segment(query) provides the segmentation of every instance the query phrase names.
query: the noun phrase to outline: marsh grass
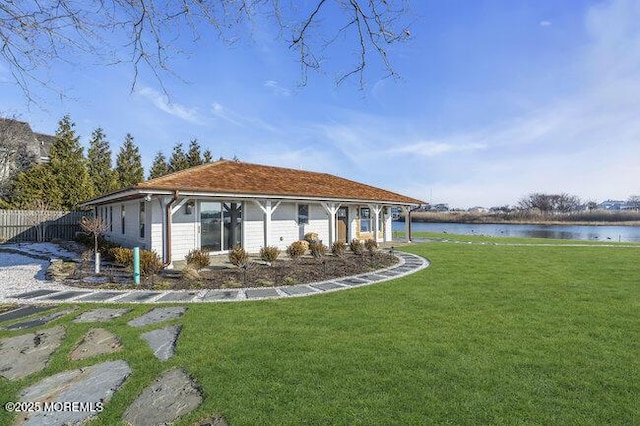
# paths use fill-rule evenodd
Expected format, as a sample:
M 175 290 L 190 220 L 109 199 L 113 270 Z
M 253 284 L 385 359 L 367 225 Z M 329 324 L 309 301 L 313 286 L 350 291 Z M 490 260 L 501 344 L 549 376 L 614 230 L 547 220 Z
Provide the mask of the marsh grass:
M 102 357 L 98 360 L 125 358 L 135 371 L 94 424 L 115 425 L 127 406 L 157 375 L 173 366 L 182 366 L 196 379 L 204 392 L 203 406 L 176 424 L 188 425 L 215 413 L 223 414 L 230 424 L 587 424 L 637 424 L 640 387 L 638 349 L 640 250 L 625 247 L 507 246 L 484 244 L 433 243 L 409 245 L 402 248 L 429 258 L 432 266 L 416 274 L 369 287 L 311 297 L 228 304 L 192 304 L 182 319 L 183 329 L 175 357 L 164 363 L 156 360 L 139 336 L 143 332 L 163 325 L 134 329 L 125 324 L 151 307 L 141 305 L 125 317 L 98 325 L 112 331 L 123 340 L 123 352 Z M 65 342 L 45 371 L 16 383 L 0 380 L 0 399 L 13 401 L 20 389 L 50 374 L 80 365 L 65 358 L 84 333 L 95 324 L 71 324 L 69 316 L 57 321 L 68 327 Z M 11 417 L 0 411 L 0 423 L 7 424 Z M 18 334 L 0 330 L 0 337 Z M 80 362 L 85 366 L 99 359 Z

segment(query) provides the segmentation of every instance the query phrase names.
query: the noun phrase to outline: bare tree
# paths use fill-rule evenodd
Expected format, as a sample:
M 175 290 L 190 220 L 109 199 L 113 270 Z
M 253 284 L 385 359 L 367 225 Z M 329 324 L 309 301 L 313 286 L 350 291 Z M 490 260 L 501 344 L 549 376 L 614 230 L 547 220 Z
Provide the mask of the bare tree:
M 389 47 L 410 37 L 407 21 L 408 0 L 316 0 L 302 4 L 294 0 L 182 0 L 170 1 L 148 0 L 64 0 L 48 1 L 26 0 L 0 2 L 0 57 L 28 100 L 33 100 L 31 88 L 33 84 L 55 89 L 55 83 L 46 78 L 46 71 L 51 64 L 57 62 L 76 63 L 77 57 L 90 57 L 92 62 L 104 65 L 130 63 L 134 68 L 133 91 L 142 66 L 148 68 L 162 85 L 162 78 L 174 74 L 169 63 L 172 56 L 184 52 L 172 47 L 187 34 L 193 42 L 205 37 L 211 28 L 223 42 L 232 42 L 249 37 L 257 20 L 266 20 L 279 29 L 280 36 L 297 55 L 301 64 L 302 82 L 306 82 L 308 70 L 319 70 L 327 66 L 326 60 L 333 50 L 355 51 L 356 62 L 337 73 L 338 85 L 353 75 L 359 75 L 362 87 L 364 71 L 376 57 L 388 76 L 397 75 L 389 58 Z
M 536 210 L 536 209 L 545 214 L 552 213 L 567 213 L 578 209 L 581 203 L 580 199 L 576 196 L 565 193 L 556 194 L 532 193 L 518 202 L 519 207 L 525 210 Z
M 98 252 L 98 240 L 100 235 L 105 232 L 109 228 L 109 224 L 100 217 L 96 216 L 89 217 L 85 216 L 80 219 L 80 225 L 83 230 L 93 235 L 94 237 L 94 253 L 97 254 Z

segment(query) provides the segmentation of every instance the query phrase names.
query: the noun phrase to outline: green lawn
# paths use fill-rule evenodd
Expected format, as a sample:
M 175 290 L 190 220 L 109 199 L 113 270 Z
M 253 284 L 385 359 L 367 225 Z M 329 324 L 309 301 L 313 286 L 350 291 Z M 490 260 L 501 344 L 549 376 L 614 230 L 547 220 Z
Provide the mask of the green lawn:
M 139 338 L 140 331 L 126 327 L 127 320 L 150 308 L 139 305 L 132 314 L 104 325 L 122 338 L 125 348 L 120 356 L 128 360 L 134 373 L 94 424 L 113 425 L 142 388 L 170 366 L 183 366 L 196 378 L 204 393 L 203 405 L 180 423 L 187 425 L 214 413 L 222 413 L 231 425 L 286 424 L 509 424 L 628 425 L 640 423 L 637 405 L 640 395 L 640 248 L 611 247 L 553 247 L 434 243 L 423 243 L 402 248 L 429 258 L 433 265 L 418 274 L 369 287 L 311 297 L 242 303 L 192 305 L 180 321 L 184 326 L 175 357 L 164 363 L 157 361 Z M 0 379 L 0 400 L 13 400 L 19 389 L 49 374 L 96 361 L 70 362 L 65 358 L 90 325 L 70 323 L 69 316 L 57 322 L 66 324 L 68 336 L 47 371 L 14 384 Z M 11 419 L 0 411 L 0 425 Z M 1 331 L 0 337 L 18 334 Z M 118 358 L 112 354 L 99 360 Z

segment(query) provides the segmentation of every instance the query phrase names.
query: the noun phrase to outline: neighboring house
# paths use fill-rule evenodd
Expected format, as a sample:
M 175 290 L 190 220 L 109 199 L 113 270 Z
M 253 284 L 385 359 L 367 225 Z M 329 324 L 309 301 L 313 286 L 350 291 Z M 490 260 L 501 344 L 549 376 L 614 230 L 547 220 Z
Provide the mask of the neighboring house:
M 49 161 L 49 150 L 54 141 L 55 136 L 33 132 L 28 123 L 12 119 L 0 118 L 0 183 L 10 178 L 13 173 L 33 163 L 45 163 Z
M 104 218 L 110 226 L 104 237 L 126 246 L 136 246 L 156 251 L 168 267 L 173 260 L 182 260 L 191 249 L 201 248 L 214 254 L 224 253 L 238 244 L 251 253 L 257 253 L 263 246 L 276 246 L 283 249 L 309 232 L 316 232 L 325 245 L 329 246 L 336 240 L 347 242 L 354 238 L 362 240 L 374 238 L 379 242 L 392 241 L 392 207 L 401 207 L 406 213 L 424 203 L 423 201 L 328 174 L 223 160 L 166 175 L 86 202 L 83 206 L 93 208 L 97 215 Z M 406 236 L 411 236 L 408 224 Z
M 626 201 L 618 200 L 606 200 L 602 202 L 598 205 L 599 210 L 600 209 L 609 210 L 623 210 L 626 205 Z

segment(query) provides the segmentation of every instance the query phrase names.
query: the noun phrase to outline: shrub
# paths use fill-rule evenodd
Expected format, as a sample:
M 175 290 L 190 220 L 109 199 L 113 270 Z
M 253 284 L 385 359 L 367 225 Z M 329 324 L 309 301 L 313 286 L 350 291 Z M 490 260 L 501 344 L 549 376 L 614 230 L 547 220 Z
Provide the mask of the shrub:
M 309 246 L 307 241 L 300 240 L 293 243 L 287 247 L 286 252 L 289 257 L 293 260 L 295 260 L 305 254 Z
M 188 265 L 192 267 L 197 271 L 201 269 L 210 265 L 210 258 L 208 252 L 204 250 L 198 249 L 193 249 L 186 255 L 185 259 Z
M 228 254 L 229 261 L 235 266 L 239 267 L 248 263 L 249 259 L 249 255 L 243 248 L 239 246 L 235 246 Z
M 192 281 L 196 281 L 200 279 L 201 278 L 199 273 L 198 270 L 188 263 L 187 265 L 182 271 L 182 277 L 187 280 Z
M 355 254 L 359 255 L 363 254 L 364 248 L 364 246 L 362 242 L 357 239 L 353 239 L 349 244 L 351 251 Z
M 377 251 L 378 247 L 378 246 L 377 242 L 373 239 L 367 239 L 364 244 L 365 249 L 371 254 L 373 254 Z
M 313 257 L 317 259 L 322 258 L 325 256 L 328 249 L 325 245 L 318 241 L 312 242 L 309 246 L 310 251 Z
M 162 268 L 162 262 L 155 251 L 144 250 L 140 250 L 140 271 L 141 275 L 147 276 L 155 274 Z M 133 268 L 133 250 L 129 248 L 118 247 L 110 249 L 109 253 L 114 257 L 115 262 L 129 268 Z
M 308 242 L 309 243 L 315 242 L 319 240 L 319 237 L 317 233 L 313 232 L 309 232 L 304 235 L 304 240 Z
M 120 264 L 120 265 L 128 267 L 133 265 L 133 252 L 131 249 L 120 247 L 116 247 L 111 249 L 110 249 L 109 253 L 116 263 Z
M 346 249 L 346 243 L 345 243 L 341 241 L 335 241 L 332 245 L 332 246 L 331 250 L 334 255 L 338 256 L 342 256 L 344 253 Z
M 268 262 L 275 262 L 279 256 L 281 252 L 277 247 L 273 246 L 269 246 L 267 247 L 262 247 L 260 251 L 260 257 L 263 261 Z

